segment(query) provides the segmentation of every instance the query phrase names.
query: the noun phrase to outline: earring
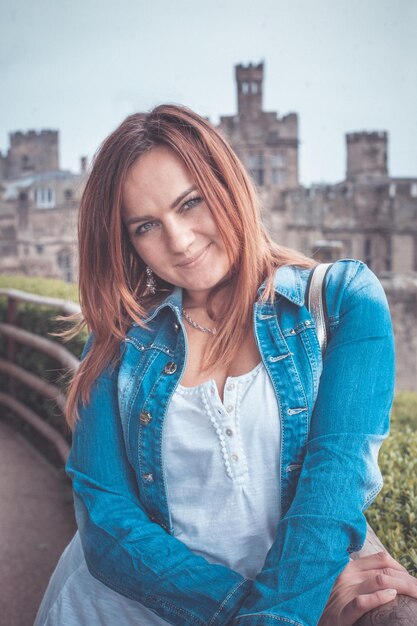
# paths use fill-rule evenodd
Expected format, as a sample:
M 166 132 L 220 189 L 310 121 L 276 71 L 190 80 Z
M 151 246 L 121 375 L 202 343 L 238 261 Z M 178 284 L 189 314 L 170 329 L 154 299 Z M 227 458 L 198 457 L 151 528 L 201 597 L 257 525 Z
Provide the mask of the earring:
M 150 267 L 146 266 L 146 286 L 150 294 L 153 295 L 156 293 L 156 283 L 155 278 L 153 272 Z

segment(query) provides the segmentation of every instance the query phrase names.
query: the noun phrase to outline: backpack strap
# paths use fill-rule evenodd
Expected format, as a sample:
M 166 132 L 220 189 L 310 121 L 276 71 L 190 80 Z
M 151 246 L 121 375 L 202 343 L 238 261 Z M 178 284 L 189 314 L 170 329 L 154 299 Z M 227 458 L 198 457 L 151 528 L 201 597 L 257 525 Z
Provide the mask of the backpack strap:
M 306 305 L 312 316 L 315 323 L 317 335 L 322 354 L 324 356 L 330 334 L 330 329 L 327 306 L 326 299 L 326 276 L 333 263 L 322 263 L 315 266 L 310 273 L 306 289 L 305 298 Z

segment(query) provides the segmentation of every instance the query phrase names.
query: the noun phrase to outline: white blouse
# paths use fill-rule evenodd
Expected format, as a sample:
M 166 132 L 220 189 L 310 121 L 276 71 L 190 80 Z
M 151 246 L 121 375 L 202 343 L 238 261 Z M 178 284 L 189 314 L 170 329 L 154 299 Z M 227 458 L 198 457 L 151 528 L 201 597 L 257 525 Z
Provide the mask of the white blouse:
M 172 517 L 173 534 L 193 551 L 211 562 L 223 564 L 249 578 L 254 578 L 263 565 L 267 553 L 274 539 L 280 515 L 279 469 L 280 459 L 280 426 L 277 402 L 272 384 L 263 364 L 259 363 L 251 372 L 240 376 L 227 378 L 222 402 L 214 379 L 193 387 L 178 386 L 169 405 L 165 421 L 163 437 L 164 467 L 169 509 Z M 85 562 L 78 532 L 60 559 L 49 584 L 34 626 L 70 626 L 89 625 L 112 626 L 116 623 L 121 626 L 167 626 L 167 622 L 142 605 L 113 591 L 90 575 Z

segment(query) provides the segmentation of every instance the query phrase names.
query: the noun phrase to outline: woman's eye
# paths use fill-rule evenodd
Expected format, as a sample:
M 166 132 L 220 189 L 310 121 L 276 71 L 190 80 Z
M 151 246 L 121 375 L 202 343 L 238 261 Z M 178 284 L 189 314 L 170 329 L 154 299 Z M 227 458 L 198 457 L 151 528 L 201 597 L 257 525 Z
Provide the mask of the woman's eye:
M 153 222 L 147 222 L 140 225 L 135 229 L 134 234 L 137 235 L 141 235 L 146 233 L 153 229 L 155 223 Z
M 134 231 L 134 236 L 139 236 L 144 235 L 152 231 L 157 227 L 158 223 L 154 221 L 151 221 L 140 224 Z M 203 202 L 203 197 L 196 196 L 191 198 L 181 205 L 179 209 L 179 213 L 184 213 L 190 210 Z
M 186 211 L 196 206 L 202 202 L 204 200 L 200 197 L 193 197 L 186 201 L 181 207 L 181 211 Z

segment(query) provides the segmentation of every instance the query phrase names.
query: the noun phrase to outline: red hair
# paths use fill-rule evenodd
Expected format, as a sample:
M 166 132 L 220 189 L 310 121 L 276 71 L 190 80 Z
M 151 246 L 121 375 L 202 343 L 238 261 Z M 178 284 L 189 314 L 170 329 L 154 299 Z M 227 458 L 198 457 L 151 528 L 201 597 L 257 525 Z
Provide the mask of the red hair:
M 265 278 L 268 283 L 262 298 L 274 299 L 273 278 L 276 268 L 287 263 L 309 268 L 316 263 L 300 253 L 273 243 L 262 225 L 257 194 L 253 182 L 231 147 L 207 120 L 185 107 L 172 105 L 160 105 L 150 112 L 131 115 L 106 139 L 96 154 L 80 205 L 78 234 L 79 246 L 79 293 L 83 319 L 66 336 L 74 336 L 85 324 L 94 335 L 94 343 L 73 379 L 68 392 L 67 419 L 72 426 L 78 414 L 76 407 L 79 399 L 84 403 L 88 402 L 91 386 L 106 366 L 117 361 L 120 345 L 133 321 L 141 325 L 147 310 L 173 287 L 157 279 L 159 287 L 154 298 L 146 294 L 146 278 L 144 264 L 133 248 L 122 220 L 122 195 L 124 183 L 131 166 L 146 152 L 157 146 L 165 146 L 172 149 L 184 162 L 211 211 L 228 252 L 232 270 L 228 279 L 230 296 L 225 304 L 224 316 L 216 324 L 218 331 L 208 346 L 204 369 L 210 370 L 218 361 L 225 365 L 231 362 L 247 331 L 258 287 Z

